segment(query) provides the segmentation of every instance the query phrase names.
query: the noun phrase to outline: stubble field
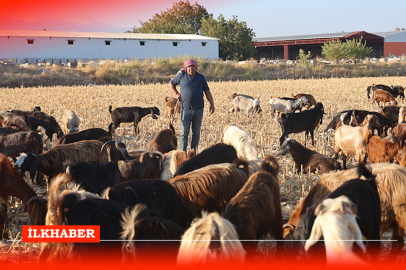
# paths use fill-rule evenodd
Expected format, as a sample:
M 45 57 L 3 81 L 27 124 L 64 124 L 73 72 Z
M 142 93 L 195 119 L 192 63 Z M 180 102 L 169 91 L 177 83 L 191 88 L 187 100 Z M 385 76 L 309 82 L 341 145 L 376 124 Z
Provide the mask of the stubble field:
M 378 104 L 371 105 L 371 101 L 366 98 L 366 87 L 373 84 L 399 85 L 406 86 L 406 77 L 382 77 L 380 78 L 347 78 L 282 80 L 266 81 L 208 82 L 214 99 L 216 110 L 213 115 L 209 115 L 208 108 L 209 102 L 205 102 L 205 113 L 201 130 L 201 136 L 199 146 L 199 151 L 222 141 L 223 128 L 225 124 L 235 125 L 250 134 L 257 147 L 258 152 L 261 158 L 271 154 L 276 156 L 281 168 L 279 178 L 284 219 L 288 219 L 290 213 L 299 199 L 307 194 L 310 187 L 319 177 L 314 174 L 298 174 L 293 171 L 294 164 L 290 155 L 280 156 L 279 141 L 281 130 L 276 117 L 271 115 L 269 101 L 270 97 L 289 97 L 293 94 L 302 93 L 312 94 L 317 101 L 323 103 L 325 112 L 322 125 L 315 130 L 315 147 L 308 141 L 307 147 L 332 157 L 333 153 L 333 133 L 325 137 L 322 132 L 337 112 L 349 109 L 359 109 L 379 111 Z M 173 97 L 167 83 L 164 84 L 155 84 L 120 86 L 61 86 L 41 88 L 18 88 L 12 89 L 0 88 L 2 95 L 0 102 L 1 111 L 14 109 L 29 110 L 36 106 L 40 106 L 42 111 L 55 117 L 60 124 L 64 110 L 71 109 L 79 115 L 81 121 L 80 130 L 96 127 L 100 127 L 106 129 L 111 119 L 108 110 L 109 104 L 114 107 L 135 106 L 147 107 L 156 106 L 162 111 L 157 121 L 148 116 L 144 117 L 139 125 L 140 131 L 139 135 L 134 136 L 132 124 L 122 124 L 116 133 L 116 138 L 126 144 L 128 151 L 145 149 L 149 142 L 160 130 L 168 128 L 169 119 L 165 105 L 165 96 Z M 233 93 L 246 94 L 260 99 L 262 109 L 262 113 L 252 116 L 241 112 L 236 114 L 227 112 L 231 107 L 231 97 Z M 19 212 L 18 207 L 12 206 L 9 212 L 9 219 L 12 239 L 18 239 L 22 236 L 18 235 L 22 225 L 28 224 L 28 214 Z M 0 246 L 0 261 L 18 261 L 18 246 L 23 247 L 23 256 L 27 258 L 27 245 L 17 243 L 12 247 L 10 242 L 3 240 Z M 304 133 L 289 135 L 299 142 L 304 143 Z M 179 136 L 179 119 L 178 114 L 173 122 Z M 37 192 L 46 197 L 46 190 L 36 187 Z M 355 163 L 352 158 L 348 167 L 354 167 Z M 39 245 L 34 244 L 35 250 L 39 251 Z M 53 144 L 47 144 L 48 149 Z

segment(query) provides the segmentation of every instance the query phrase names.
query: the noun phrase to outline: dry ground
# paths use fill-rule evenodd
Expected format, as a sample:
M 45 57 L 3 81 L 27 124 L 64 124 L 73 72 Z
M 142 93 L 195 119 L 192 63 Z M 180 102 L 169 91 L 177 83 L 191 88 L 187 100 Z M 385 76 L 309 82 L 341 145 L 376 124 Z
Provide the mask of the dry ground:
M 284 218 L 288 219 L 290 213 L 299 199 L 306 195 L 311 186 L 319 177 L 313 174 L 305 174 L 301 175 L 293 172 L 294 164 L 289 155 L 283 157 L 279 153 L 279 138 L 281 134 L 281 130 L 274 116 L 269 113 L 269 98 L 275 97 L 289 96 L 293 93 L 308 93 L 313 95 L 317 101 L 324 103 L 325 113 L 323 123 L 316 133 L 315 139 L 316 143 L 313 149 L 331 156 L 333 155 L 333 133 L 327 139 L 319 132 L 325 128 L 335 114 L 340 111 L 350 109 L 361 109 L 379 111 L 379 107 L 366 98 L 366 87 L 373 84 L 401 85 L 406 87 L 406 77 L 383 77 L 377 78 L 304 79 L 288 80 L 229 82 L 208 82 L 214 98 L 216 109 L 215 114 L 209 116 L 207 103 L 201 133 L 200 150 L 222 141 L 222 131 L 225 124 L 235 125 L 249 133 L 256 144 L 261 158 L 270 154 L 276 155 L 281 167 L 279 178 L 283 203 Z M 161 115 L 158 120 L 154 120 L 149 116 L 144 117 L 139 125 L 140 129 L 140 135 L 134 137 L 132 124 L 123 124 L 117 131 L 117 138 L 126 144 L 128 150 L 144 149 L 155 134 L 169 126 L 169 120 L 165 104 L 164 98 L 171 95 L 168 84 L 155 84 L 120 86 L 113 85 L 88 87 L 84 86 L 75 87 L 69 86 L 63 87 L 59 86 L 42 88 L 18 88 L 12 89 L 0 88 L 2 95 L 0 102 L 0 110 L 4 111 L 12 109 L 28 110 L 39 105 L 44 112 L 54 116 L 60 122 L 65 109 L 73 109 L 81 118 L 80 130 L 95 127 L 101 127 L 106 129 L 110 121 L 108 106 L 118 107 L 129 106 L 157 106 L 161 111 Z M 263 112 L 253 117 L 244 113 L 232 114 L 228 113 L 231 103 L 231 97 L 233 93 L 247 94 L 260 99 Z M 18 243 L 14 246 L 9 242 L 3 240 L 0 245 L 0 261 L 12 262 L 18 260 L 18 248 L 20 247 L 24 261 L 28 258 L 27 244 Z M 9 214 L 12 239 L 20 239 L 21 224 L 28 224 L 27 214 L 21 213 L 17 203 L 12 209 Z M 304 133 L 289 135 L 304 144 Z M 179 133 L 179 122 L 178 117 L 175 121 L 175 128 Z M 37 188 L 37 191 L 46 196 L 46 190 Z M 38 252 L 40 244 L 34 244 L 34 251 Z M 350 166 L 355 164 L 353 159 Z M 34 258 L 38 253 L 33 253 Z

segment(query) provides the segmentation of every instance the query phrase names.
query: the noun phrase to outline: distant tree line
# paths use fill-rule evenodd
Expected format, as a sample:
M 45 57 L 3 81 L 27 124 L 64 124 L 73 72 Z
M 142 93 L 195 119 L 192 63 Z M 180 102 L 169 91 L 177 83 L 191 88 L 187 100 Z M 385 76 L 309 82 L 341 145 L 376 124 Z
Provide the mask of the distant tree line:
M 127 33 L 148 33 L 193 34 L 202 35 L 219 39 L 219 51 L 220 57 L 224 60 L 228 59 L 233 60 L 244 60 L 253 57 L 256 50 L 252 43 L 253 38 L 255 34 L 252 29 L 247 26 L 246 22 L 242 21 L 238 21 L 238 17 L 234 15 L 232 19 L 226 20 L 221 13 L 216 20 L 212 15 L 207 12 L 206 8 L 196 2 L 193 6 L 187 1 L 185 2 L 181 1 L 174 4 L 172 8 L 163 11 L 159 14 L 157 13 L 150 19 L 144 22 L 140 21 L 140 27 L 135 26 Z

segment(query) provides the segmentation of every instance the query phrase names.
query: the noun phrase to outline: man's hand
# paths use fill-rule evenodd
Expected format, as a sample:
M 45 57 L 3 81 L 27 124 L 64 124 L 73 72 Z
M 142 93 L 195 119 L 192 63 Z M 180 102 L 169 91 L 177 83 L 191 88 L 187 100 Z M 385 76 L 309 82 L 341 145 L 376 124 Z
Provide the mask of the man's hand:
M 180 103 L 182 100 L 182 98 L 180 93 L 177 93 L 176 96 Z
M 215 108 L 214 104 L 211 104 L 209 110 L 210 114 L 213 114 L 215 112 Z

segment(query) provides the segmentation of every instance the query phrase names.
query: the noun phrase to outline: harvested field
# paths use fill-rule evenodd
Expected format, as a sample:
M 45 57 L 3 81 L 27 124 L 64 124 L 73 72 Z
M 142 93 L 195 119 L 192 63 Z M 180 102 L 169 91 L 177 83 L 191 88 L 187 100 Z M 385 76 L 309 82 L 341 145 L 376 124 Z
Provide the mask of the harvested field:
M 267 155 L 272 154 L 276 156 L 281 168 L 279 177 L 281 192 L 284 219 L 288 219 L 290 213 L 299 199 L 307 194 L 311 186 L 319 177 L 315 174 L 298 174 L 293 172 L 294 163 L 290 155 L 281 156 L 279 152 L 279 138 L 281 134 L 281 130 L 275 116 L 271 115 L 269 111 L 269 98 L 274 97 L 291 97 L 291 94 L 305 93 L 312 94 L 317 101 L 323 103 L 325 112 L 322 124 L 315 133 L 315 147 L 307 146 L 319 152 L 333 156 L 333 132 L 326 138 L 319 132 L 324 129 L 337 112 L 349 109 L 359 109 L 379 111 L 378 104 L 371 105 L 371 101 L 366 98 L 366 87 L 373 84 L 400 85 L 406 87 L 406 77 L 384 77 L 380 78 L 347 78 L 286 80 L 230 82 L 208 82 L 214 98 L 216 111 L 213 115 L 208 115 L 208 104 L 207 100 L 199 147 L 202 150 L 222 140 L 222 131 L 225 124 L 235 125 L 250 134 L 256 145 L 261 158 Z M 41 88 L 18 88 L 12 89 L 0 88 L 2 95 L 0 103 L 1 111 L 14 109 L 29 110 L 36 106 L 40 106 L 42 111 L 55 117 L 61 125 L 63 112 L 68 109 L 75 111 L 80 117 L 80 130 L 96 127 L 100 127 L 106 129 L 111 120 L 108 107 L 140 106 L 145 107 L 156 106 L 161 110 L 161 114 L 156 121 L 149 116 L 144 117 L 139 124 L 140 134 L 134 137 L 132 124 L 122 124 L 116 132 L 116 137 L 127 145 L 128 151 L 135 150 L 144 150 L 155 134 L 169 126 L 169 119 L 165 105 L 165 96 L 172 96 L 168 84 L 158 84 L 133 85 L 125 86 L 60 86 Z M 262 109 L 262 113 L 254 116 L 248 116 L 244 113 L 227 113 L 231 106 L 231 97 L 233 93 L 246 94 L 260 99 Z M 0 262 L 18 262 L 19 249 L 22 250 L 22 261 L 28 260 L 28 244 L 14 243 L 2 240 L 0 246 Z M 19 212 L 23 209 L 14 201 L 9 213 L 10 226 L 12 239 L 21 239 L 21 225 L 28 224 L 28 214 Z M 289 135 L 300 143 L 304 143 L 304 133 Z M 34 244 L 34 259 L 38 254 L 40 244 Z M 179 136 L 179 120 L 177 115 L 174 126 Z M 46 197 L 46 190 L 36 188 L 40 195 Z M 355 160 L 351 159 L 347 166 L 351 167 L 355 166 Z M 399 105 L 405 105 L 405 102 L 399 100 Z M 53 145 L 47 144 L 48 149 Z

